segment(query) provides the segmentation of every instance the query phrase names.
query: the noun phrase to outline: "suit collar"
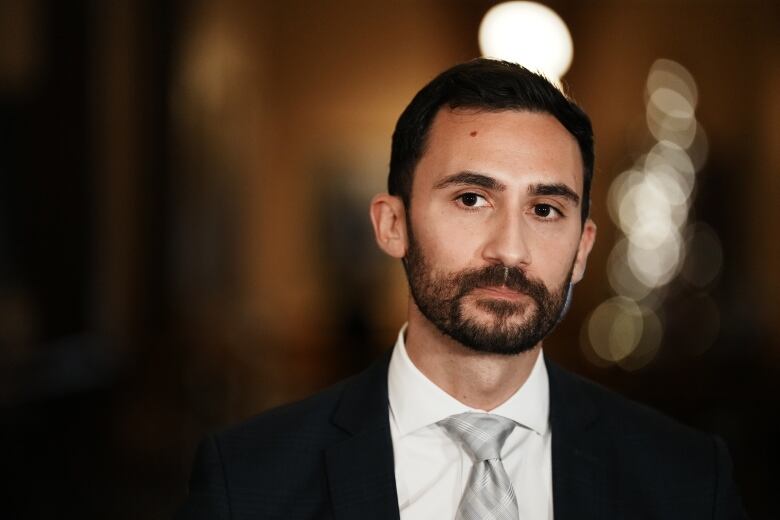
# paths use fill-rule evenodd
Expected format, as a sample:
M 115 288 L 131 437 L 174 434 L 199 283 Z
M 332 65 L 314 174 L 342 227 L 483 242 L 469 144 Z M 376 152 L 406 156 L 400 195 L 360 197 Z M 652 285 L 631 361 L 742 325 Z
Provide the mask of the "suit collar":
M 564 370 L 545 356 L 550 387 L 550 421 L 556 433 L 560 430 L 564 430 L 564 434 L 571 431 L 588 430 L 599 419 L 599 410 L 593 398 L 588 384 L 575 375 Z
M 362 432 L 384 428 L 389 428 L 387 377 L 388 367 L 392 351 L 388 351 L 365 370 L 346 381 L 341 397 L 332 418 L 334 424 L 349 433 L 354 435 Z
M 365 371 L 351 379 L 345 385 L 339 403 L 332 418 L 334 424 L 349 434 L 345 439 L 329 447 L 326 451 L 326 469 L 332 501 L 334 518 L 338 520 L 355 520 L 369 518 L 396 520 L 400 518 L 395 480 L 393 449 L 389 426 L 387 380 L 387 372 L 390 355 L 389 351 Z
M 400 518 L 395 480 L 392 442 L 389 429 L 387 375 L 390 355 L 389 351 L 370 367 L 347 382 L 333 417 L 333 423 L 350 435 L 345 439 L 331 446 L 326 452 L 326 469 L 332 498 L 334 518 L 338 520 L 355 520 L 369 518 L 396 520 Z M 597 427 L 600 411 L 594 398 L 591 386 L 545 358 L 550 383 L 550 423 L 552 430 L 553 503 L 555 520 L 584 520 L 610 517 L 604 460 L 605 440 Z
M 399 334 L 388 366 L 388 397 L 390 410 L 398 436 L 403 437 L 422 428 L 428 427 L 450 416 L 466 412 L 485 412 L 485 410 L 473 408 L 466 405 L 447 393 L 418 369 L 409 357 L 405 344 L 404 333 L 406 328 L 404 325 Z M 537 435 L 546 435 L 549 425 L 549 382 L 543 354 L 539 352 L 534 365 L 527 380 L 517 391 L 504 402 L 489 412 L 510 419 L 525 428 L 533 430 Z
M 602 518 L 609 518 L 607 480 L 604 458 L 606 438 L 597 426 L 600 412 L 594 397 L 592 387 L 577 377 L 563 370 L 552 362 L 547 361 L 550 384 L 550 419 L 552 435 L 553 507 L 555 520 L 584 520 Z

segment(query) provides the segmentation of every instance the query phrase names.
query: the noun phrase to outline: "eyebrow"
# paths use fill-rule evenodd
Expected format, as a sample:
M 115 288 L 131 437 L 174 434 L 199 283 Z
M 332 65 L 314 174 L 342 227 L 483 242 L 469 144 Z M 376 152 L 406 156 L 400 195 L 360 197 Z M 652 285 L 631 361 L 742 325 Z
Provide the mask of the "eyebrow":
M 465 185 L 478 186 L 489 190 L 498 191 L 504 191 L 507 186 L 494 178 L 487 175 L 471 171 L 464 171 L 446 177 L 439 181 L 434 185 L 434 189 L 442 189 L 451 185 Z
M 569 187 L 565 184 L 559 183 L 547 184 L 541 183 L 528 186 L 528 192 L 530 195 L 543 196 L 558 196 L 569 200 L 576 205 L 578 205 L 580 201 L 580 197 Z

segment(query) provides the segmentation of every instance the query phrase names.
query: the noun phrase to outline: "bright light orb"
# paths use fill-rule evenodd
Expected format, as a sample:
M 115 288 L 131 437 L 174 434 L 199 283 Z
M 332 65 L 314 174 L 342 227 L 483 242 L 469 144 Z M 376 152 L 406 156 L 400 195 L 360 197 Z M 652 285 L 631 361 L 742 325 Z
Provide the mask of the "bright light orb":
M 635 301 L 622 297 L 614 297 L 599 305 L 591 314 L 588 320 L 588 336 L 594 351 L 601 359 L 611 362 L 617 362 L 629 356 L 635 349 L 641 340 L 643 329 L 642 311 Z
M 590 315 L 581 334 L 587 338 L 587 342 L 596 358 L 595 362 L 600 365 L 615 363 L 628 370 L 636 370 L 650 363 L 655 357 L 659 349 L 663 333 L 663 325 L 657 313 L 631 299 L 618 296 L 601 303 Z
M 623 296 L 636 301 L 644 300 L 654 288 L 646 285 L 634 275 L 628 263 L 628 239 L 622 237 L 612 249 L 607 261 L 607 270 L 608 280 L 612 288 L 618 295 Z
M 531 70 L 539 72 L 552 81 L 559 82 L 571 65 L 573 54 L 573 43 L 568 28 L 561 18 L 551 9 L 538 3 L 526 1 L 511 1 L 495 5 L 485 15 L 479 28 L 479 45 L 484 56 L 518 63 Z

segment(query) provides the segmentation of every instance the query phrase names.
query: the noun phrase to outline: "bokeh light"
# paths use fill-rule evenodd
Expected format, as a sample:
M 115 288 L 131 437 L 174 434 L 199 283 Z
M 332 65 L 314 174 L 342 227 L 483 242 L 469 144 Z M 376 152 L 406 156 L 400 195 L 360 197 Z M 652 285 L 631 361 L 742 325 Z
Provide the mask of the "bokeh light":
M 709 152 L 709 141 L 705 131 L 701 124 L 697 124 L 697 128 L 693 141 L 686 151 L 688 156 L 692 163 L 696 171 L 700 171 L 706 163 Z
M 648 110 L 647 115 L 647 120 L 648 128 L 652 136 L 657 140 L 661 142 L 669 142 L 680 146 L 686 149 L 691 147 L 695 140 L 700 127 L 695 120 L 679 121 L 667 116 L 662 118 L 656 118 L 652 111 Z
M 663 324 L 657 313 L 648 307 L 640 304 L 629 298 L 618 296 L 609 299 L 601 304 L 591 313 L 583 331 L 591 350 L 585 355 L 596 354 L 596 364 L 616 364 L 628 370 L 636 370 L 648 364 L 655 356 L 659 348 L 663 334 Z
M 644 168 L 648 171 L 656 171 L 663 170 L 672 175 L 679 176 L 677 182 L 685 193 L 687 197 L 691 195 L 695 184 L 695 176 L 697 169 L 688 153 L 679 144 L 668 141 L 660 141 L 653 146 L 644 159 Z
M 665 329 L 658 313 L 667 294 L 666 286 L 680 274 L 692 286 L 703 289 L 719 275 L 722 262 L 720 243 L 714 231 L 704 224 L 688 225 L 689 212 L 696 188 L 696 174 L 707 159 L 707 138 L 695 115 L 699 92 L 693 77 L 685 67 L 671 60 L 659 59 L 651 65 L 646 84 L 646 119 L 649 133 L 657 140 L 649 150 L 640 156 L 630 168 L 617 175 L 609 188 L 607 198 L 609 215 L 622 234 L 618 237 L 608 258 L 607 274 L 610 285 L 617 296 L 609 299 L 597 307 L 587 320 L 585 337 L 595 357 L 585 348 L 586 356 L 596 364 L 617 364 L 627 370 L 635 370 L 652 362 L 660 346 Z
M 639 306 L 642 317 L 642 334 L 631 354 L 617 361 L 617 364 L 623 369 L 632 371 L 637 370 L 649 364 L 655 357 L 659 350 L 661 344 L 664 331 L 662 321 L 658 314 L 647 307 Z
M 479 44 L 483 55 L 518 63 L 532 70 L 540 72 L 553 81 L 559 82 L 570 66 L 573 56 L 573 43 L 568 28 L 561 18 L 550 8 L 536 2 L 520 1 L 511 1 L 495 5 L 483 17 L 479 30 Z
M 649 289 L 657 289 L 669 283 L 679 272 L 685 257 L 685 243 L 682 237 L 687 223 L 690 203 L 695 187 L 696 168 L 686 149 L 693 144 L 699 128 L 695 115 L 698 91 L 691 75 L 684 67 L 670 60 L 661 59 L 655 61 L 649 73 L 646 88 L 647 96 L 646 101 L 648 128 L 658 140 L 649 151 L 638 160 L 633 168 L 617 176 L 608 193 L 608 206 L 611 217 L 628 241 L 618 241 L 609 263 L 609 279 L 617 294 L 645 298 Z
M 679 235 L 675 234 L 657 247 L 651 248 L 644 248 L 629 242 L 627 257 L 629 267 L 638 280 L 649 287 L 656 288 L 667 284 L 677 273 L 683 253 L 682 242 Z
M 588 337 L 595 353 L 605 361 L 616 362 L 631 354 L 641 339 L 643 324 L 640 307 L 632 300 L 624 297 L 614 297 L 600 304 L 592 313 L 588 321 Z
M 629 241 L 625 238 L 621 238 L 612 249 L 608 258 L 607 265 L 607 270 L 608 280 L 614 292 L 619 295 L 629 298 L 636 301 L 643 301 L 650 293 L 652 288 L 638 278 L 630 267 L 628 261 L 628 247 Z
M 657 90 L 663 88 L 668 88 L 682 96 L 694 107 L 697 105 L 698 97 L 698 89 L 695 81 L 691 73 L 683 66 L 677 62 L 667 59 L 657 59 L 651 66 L 646 83 L 646 93 L 649 98 Z

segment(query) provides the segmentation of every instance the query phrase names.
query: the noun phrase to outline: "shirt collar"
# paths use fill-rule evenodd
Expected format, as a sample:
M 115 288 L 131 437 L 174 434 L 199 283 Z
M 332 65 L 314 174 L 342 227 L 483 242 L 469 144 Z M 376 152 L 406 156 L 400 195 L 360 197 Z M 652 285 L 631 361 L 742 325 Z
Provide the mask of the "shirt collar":
M 391 359 L 388 372 L 388 394 L 390 410 L 402 436 L 435 423 L 449 416 L 470 411 L 483 411 L 470 408 L 448 394 L 425 376 L 413 363 L 406 352 L 404 336 L 406 329 L 405 324 L 400 330 Z M 549 387 L 547 370 L 541 352 L 526 382 L 506 401 L 490 412 L 510 419 L 543 436 L 549 430 Z

